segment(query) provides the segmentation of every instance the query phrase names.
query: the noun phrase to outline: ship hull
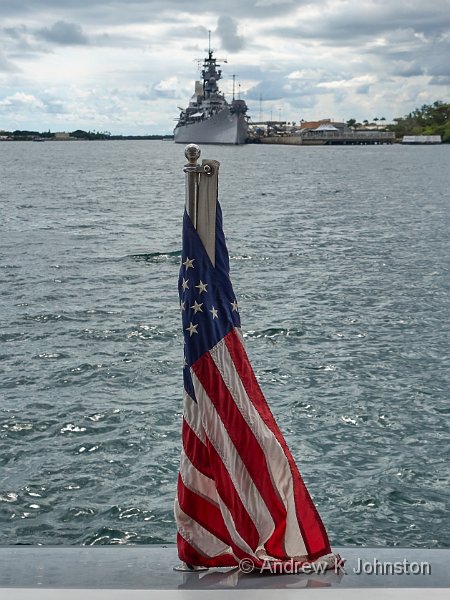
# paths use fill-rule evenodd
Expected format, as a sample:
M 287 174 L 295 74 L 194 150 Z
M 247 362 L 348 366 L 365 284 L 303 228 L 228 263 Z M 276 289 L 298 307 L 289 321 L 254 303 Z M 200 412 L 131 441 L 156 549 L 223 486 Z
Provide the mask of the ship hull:
M 227 107 L 216 114 L 204 120 L 194 123 L 175 127 L 173 140 L 177 143 L 216 144 L 232 144 L 236 145 L 246 143 L 248 135 L 248 127 L 246 117 L 241 113 L 232 113 Z

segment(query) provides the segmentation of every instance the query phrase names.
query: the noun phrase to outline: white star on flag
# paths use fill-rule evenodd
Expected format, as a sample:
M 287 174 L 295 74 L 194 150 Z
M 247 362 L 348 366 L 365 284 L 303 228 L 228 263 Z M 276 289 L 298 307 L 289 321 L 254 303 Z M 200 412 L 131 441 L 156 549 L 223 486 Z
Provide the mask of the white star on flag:
M 190 268 L 194 268 L 193 265 L 193 263 L 195 259 L 189 259 L 187 256 L 185 262 L 181 263 L 185 266 L 186 270 L 186 271 Z
M 202 308 L 201 308 L 203 305 L 203 303 L 197 303 L 197 301 L 194 301 L 194 305 L 193 305 L 189 308 L 191 308 L 194 310 L 194 314 L 197 314 L 197 312 L 203 312 Z
M 213 306 L 211 310 L 210 308 L 210 311 L 212 314 L 213 319 L 218 318 L 218 310 Z
M 232 311 L 234 312 L 238 312 L 238 304 L 236 300 L 234 300 L 234 301 L 230 303 L 232 307 Z
M 204 283 L 200 280 L 198 285 L 196 286 L 195 287 L 199 289 L 199 294 L 201 294 L 203 292 L 207 292 L 207 284 Z
M 182 289 L 184 290 L 189 289 L 188 282 L 189 282 L 188 278 L 186 281 L 183 277 L 182 285 Z
M 186 328 L 187 331 L 189 331 L 190 337 L 195 333 L 198 334 L 197 328 L 198 326 L 198 324 L 196 324 L 194 325 L 191 321 L 189 327 Z

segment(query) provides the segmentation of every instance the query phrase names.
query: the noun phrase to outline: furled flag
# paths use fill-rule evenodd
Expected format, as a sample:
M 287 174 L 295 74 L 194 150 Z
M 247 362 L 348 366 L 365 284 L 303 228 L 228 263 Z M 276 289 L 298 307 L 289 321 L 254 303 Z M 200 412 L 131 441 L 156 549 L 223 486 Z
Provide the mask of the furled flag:
M 188 565 L 210 567 L 237 566 L 242 559 L 250 560 L 255 567 L 265 565 L 267 560 L 309 562 L 319 560 L 331 567 L 335 562 L 323 524 L 259 386 L 244 348 L 237 302 L 229 277 L 229 259 L 222 227 L 221 209 L 217 201 L 215 261 L 213 265 L 187 212 L 184 216 L 182 262 L 179 278 L 179 289 L 184 335 L 184 409 L 182 431 L 182 451 L 175 512 L 179 558 Z

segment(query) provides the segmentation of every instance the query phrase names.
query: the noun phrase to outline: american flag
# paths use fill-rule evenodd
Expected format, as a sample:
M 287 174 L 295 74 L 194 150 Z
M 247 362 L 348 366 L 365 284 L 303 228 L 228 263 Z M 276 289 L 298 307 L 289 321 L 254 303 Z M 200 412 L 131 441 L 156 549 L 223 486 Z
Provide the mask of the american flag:
M 229 259 L 222 227 L 221 207 L 217 201 L 216 222 L 215 265 L 210 259 L 189 216 L 184 214 L 182 261 L 179 277 L 179 291 L 184 337 L 184 409 L 182 429 L 182 451 L 175 508 L 179 558 L 188 565 L 210 567 L 236 566 L 244 558 L 251 559 L 256 567 L 267 560 L 308 562 L 331 559 L 332 555 L 326 531 L 257 381 L 244 348 L 238 305 L 229 277 Z

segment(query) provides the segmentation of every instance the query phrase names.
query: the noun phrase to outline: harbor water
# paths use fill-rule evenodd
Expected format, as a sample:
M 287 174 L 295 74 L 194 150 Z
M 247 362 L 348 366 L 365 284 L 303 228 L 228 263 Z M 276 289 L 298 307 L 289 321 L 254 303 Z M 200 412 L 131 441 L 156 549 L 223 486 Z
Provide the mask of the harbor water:
M 239 303 L 244 336 L 255 371 L 335 546 L 371 546 L 450 547 L 448 504 L 450 452 L 449 281 L 450 146 L 410 147 L 399 146 L 301 147 L 255 145 L 234 147 L 204 146 L 201 156 L 221 161 L 219 189 L 231 262 L 231 276 Z M 181 445 L 182 381 L 182 336 L 177 290 L 184 194 L 184 147 L 167 141 L 0 143 L 0 544 L 158 544 L 175 542 L 173 504 Z

